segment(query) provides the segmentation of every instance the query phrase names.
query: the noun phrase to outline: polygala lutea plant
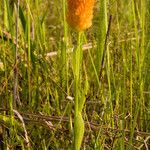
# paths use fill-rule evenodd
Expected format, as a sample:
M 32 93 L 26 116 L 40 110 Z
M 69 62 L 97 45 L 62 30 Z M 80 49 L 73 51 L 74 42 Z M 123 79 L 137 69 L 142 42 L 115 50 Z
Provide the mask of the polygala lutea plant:
M 80 80 L 81 78 L 80 71 L 82 64 L 82 45 L 83 35 L 82 31 L 88 28 L 92 25 L 93 11 L 94 4 L 94 0 L 68 0 L 68 17 L 67 15 L 68 20 L 68 24 L 74 29 L 78 32 L 78 38 L 77 47 L 74 52 L 73 58 L 74 86 L 75 104 L 75 109 L 74 128 L 74 142 L 73 149 L 76 150 L 80 150 L 84 134 L 84 121 L 82 117 L 82 111 L 85 100 L 85 96 L 86 92 L 81 92 L 80 85 L 81 84 Z
M 92 25 L 93 12 L 93 8 L 94 6 L 95 0 L 68 0 L 68 22 L 71 27 L 78 31 L 82 31 L 88 28 Z

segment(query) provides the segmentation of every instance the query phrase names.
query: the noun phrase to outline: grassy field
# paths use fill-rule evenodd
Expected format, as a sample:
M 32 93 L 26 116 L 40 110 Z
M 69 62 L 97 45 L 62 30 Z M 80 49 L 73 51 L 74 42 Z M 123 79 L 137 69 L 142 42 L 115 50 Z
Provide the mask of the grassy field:
M 97 0 L 94 9 L 93 25 L 81 35 L 69 27 L 66 20 L 67 12 L 67 0 L 0 0 L 0 102 L 0 149 L 9 150 L 91 150 L 150 150 L 150 0 Z M 75 139 L 80 139 L 81 148 L 74 146 L 79 142 Z

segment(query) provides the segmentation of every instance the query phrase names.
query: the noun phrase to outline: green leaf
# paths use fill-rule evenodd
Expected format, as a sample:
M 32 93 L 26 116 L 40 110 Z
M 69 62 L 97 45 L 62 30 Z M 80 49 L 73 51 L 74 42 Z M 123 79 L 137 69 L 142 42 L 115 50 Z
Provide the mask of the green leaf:
M 26 22 L 26 19 L 24 15 L 23 11 L 21 7 L 19 7 L 19 15 L 23 28 L 25 34 L 26 26 L 27 23 Z
M 84 134 L 84 121 L 82 117 L 81 113 L 78 113 L 78 114 L 75 118 L 74 133 L 75 134 L 74 137 L 75 138 L 74 141 L 74 150 L 80 150 L 83 138 Z

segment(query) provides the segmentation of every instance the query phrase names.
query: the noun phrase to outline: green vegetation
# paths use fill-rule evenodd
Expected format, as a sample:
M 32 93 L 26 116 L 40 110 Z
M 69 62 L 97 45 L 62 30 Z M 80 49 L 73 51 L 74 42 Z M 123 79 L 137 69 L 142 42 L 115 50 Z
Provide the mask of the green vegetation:
M 67 5 L 67 0 L 28 0 L 20 1 L 10 0 L 0 0 L 0 102 L 0 149 L 43 150 L 66 150 L 79 149 L 81 144 L 81 149 L 94 150 L 133 150 L 146 150 L 150 149 L 150 0 L 97 0 L 95 4 L 93 23 L 92 27 L 80 34 L 77 33 L 68 26 L 66 21 Z

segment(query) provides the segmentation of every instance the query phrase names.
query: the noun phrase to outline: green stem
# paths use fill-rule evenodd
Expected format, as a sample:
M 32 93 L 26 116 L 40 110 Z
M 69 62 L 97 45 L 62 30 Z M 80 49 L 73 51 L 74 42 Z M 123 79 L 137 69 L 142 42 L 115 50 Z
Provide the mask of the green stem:
M 75 51 L 75 58 L 74 56 L 75 62 L 75 69 L 74 67 L 75 71 L 75 82 L 74 80 L 75 84 L 75 117 L 78 113 L 78 106 L 79 108 L 78 103 L 79 97 L 80 85 L 79 81 L 80 75 L 80 66 L 82 62 L 81 53 L 82 49 L 81 45 L 82 47 L 81 38 L 82 33 L 80 32 L 79 31 L 78 38 L 77 49 Z
M 80 94 L 81 88 L 80 90 L 81 86 L 80 77 L 81 76 L 80 71 L 82 63 L 82 40 L 83 34 L 80 32 L 78 35 L 78 39 L 77 48 L 74 53 L 74 59 L 73 57 L 74 63 L 74 80 L 75 96 L 75 111 L 74 128 L 74 150 L 80 150 L 80 148 L 81 146 L 84 133 L 84 122 L 81 114 L 82 110 L 83 109 L 79 110 L 79 98 L 81 101 L 80 97 L 81 99 L 81 92 Z

